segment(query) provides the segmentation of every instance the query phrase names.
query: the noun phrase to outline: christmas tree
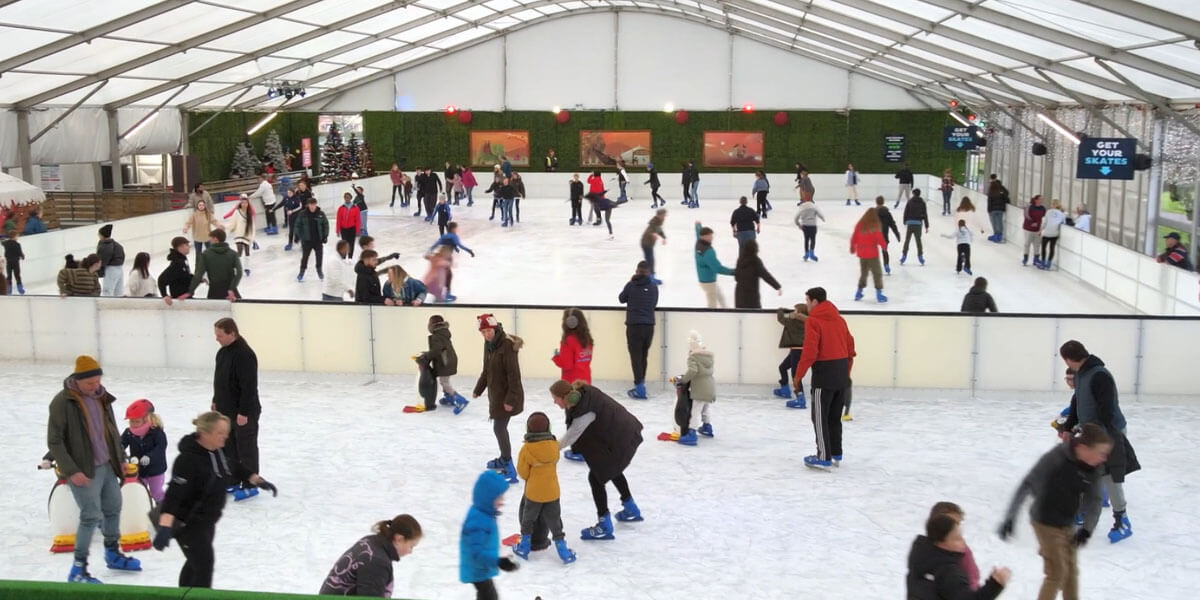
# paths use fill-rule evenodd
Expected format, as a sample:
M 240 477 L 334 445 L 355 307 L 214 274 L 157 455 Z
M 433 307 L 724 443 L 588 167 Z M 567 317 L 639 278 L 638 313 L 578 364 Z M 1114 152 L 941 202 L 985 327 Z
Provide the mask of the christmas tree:
M 253 148 L 248 140 L 239 144 L 235 150 L 231 166 L 230 177 L 232 178 L 251 177 L 257 175 L 261 167 L 261 163 L 256 156 Z
M 264 146 L 264 153 L 269 162 L 274 168 L 276 173 L 282 173 L 286 171 L 286 167 L 283 149 L 278 132 L 272 128 L 268 134 Z
M 361 168 L 359 152 L 360 149 L 356 134 L 352 133 L 347 146 L 349 169 L 354 176 L 359 176 Z
M 341 181 L 349 179 L 351 171 L 348 162 L 346 149 L 339 130 L 336 124 L 331 123 L 329 129 L 322 152 L 321 175 L 325 181 Z
M 371 151 L 367 142 L 363 139 L 359 153 L 359 160 L 361 165 L 360 176 L 365 177 L 369 177 L 375 175 L 375 168 L 373 163 L 373 159 Z

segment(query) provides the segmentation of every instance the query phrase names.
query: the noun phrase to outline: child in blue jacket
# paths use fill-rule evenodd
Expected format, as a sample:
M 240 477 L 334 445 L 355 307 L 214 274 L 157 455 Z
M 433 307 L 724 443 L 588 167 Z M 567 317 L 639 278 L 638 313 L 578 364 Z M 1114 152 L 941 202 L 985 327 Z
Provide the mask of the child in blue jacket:
M 122 447 L 127 448 L 130 458 L 137 460 L 139 468 L 138 476 L 155 502 L 162 502 L 165 494 L 163 484 L 167 467 L 166 452 L 168 440 L 163 428 L 163 423 L 154 410 L 153 404 L 148 399 L 138 399 L 129 405 L 126 412 L 126 418 L 129 422 L 129 426 L 122 434 L 121 441 Z
M 499 597 L 492 579 L 499 574 L 499 570 L 514 571 L 519 567 L 510 557 L 499 557 L 500 542 L 496 518 L 503 503 L 503 496 L 509 486 L 508 481 L 496 471 L 488 470 L 480 475 L 474 485 L 472 503 L 463 524 L 460 541 L 460 582 L 474 584 L 477 600 L 493 600 Z
M 734 275 L 734 270 L 724 266 L 720 263 L 712 246 L 713 236 L 713 230 L 708 227 L 704 227 L 700 221 L 695 222 L 696 241 L 694 257 L 699 282 L 706 295 L 707 308 L 726 308 L 726 302 L 716 281 L 718 275 Z

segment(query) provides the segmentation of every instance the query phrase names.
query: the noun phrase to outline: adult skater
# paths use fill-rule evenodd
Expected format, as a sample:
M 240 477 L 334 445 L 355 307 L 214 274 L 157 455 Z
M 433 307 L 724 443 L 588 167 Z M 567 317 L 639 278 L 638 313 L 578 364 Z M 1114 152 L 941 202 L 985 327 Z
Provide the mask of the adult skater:
M 901 239 L 895 220 L 890 211 L 886 206 L 886 199 L 882 196 L 875 197 L 875 209 L 878 215 L 881 230 L 884 240 L 884 245 L 881 249 L 884 272 L 890 276 L 890 256 L 886 245 L 890 242 L 889 235 L 889 231 L 893 233 L 898 241 Z
M 857 188 L 859 180 L 859 174 L 852 164 L 848 164 L 845 173 L 845 178 L 844 183 L 846 191 L 846 206 L 850 206 L 852 200 L 856 206 L 861 204 L 858 197 L 858 192 Z
M 397 196 L 400 196 L 402 208 L 404 202 L 403 181 L 404 173 L 396 163 L 393 163 L 389 171 L 389 177 L 392 187 L 391 197 L 389 207 L 394 207 Z
M 694 257 L 699 283 L 706 296 L 706 304 L 708 308 L 725 308 L 726 303 L 717 281 L 717 275 L 734 275 L 735 271 L 726 267 L 720 263 L 712 246 L 713 232 L 712 228 L 704 227 L 700 221 L 696 221 L 695 225 L 696 239 Z
M 172 466 L 172 476 L 163 501 L 157 512 L 156 529 L 153 546 L 156 550 L 164 551 L 172 537 L 176 539 L 186 559 L 178 578 L 180 588 L 211 588 L 215 558 L 213 546 L 216 524 L 220 520 L 226 500 L 226 488 L 242 480 L 277 495 L 277 488 L 241 463 L 227 457 L 221 448 L 227 447 L 231 424 L 229 418 L 219 412 L 205 412 L 193 420 L 196 431 L 182 438 L 178 446 L 179 452 Z
M 1069 340 L 1060 347 L 1060 355 L 1067 367 L 1075 372 L 1073 380 L 1074 393 L 1066 420 L 1057 427 L 1063 440 L 1068 442 L 1077 427 L 1091 423 L 1101 426 L 1112 441 L 1113 447 L 1104 465 L 1101 481 L 1111 503 L 1114 524 L 1108 535 L 1110 543 L 1116 543 L 1132 535 L 1130 520 L 1126 516 L 1127 505 L 1123 485 L 1125 476 L 1140 469 L 1140 465 L 1126 434 L 1126 421 L 1119 404 L 1117 387 L 1113 377 L 1100 358 L 1090 354 L 1082 344 L 1075 340 Z
M 103 370 L 92 356 L 82 355 L 76 358 L 74 372 L 64 380 L 63 387 L 50 402 L 47 429 L 47 441 L 49 452 L 66 482 L 79 509 L 79 524 L 75 535 L 74 559 L 66 581 L 76 583 L 102 583 L 88 572 L 87 563 L 92 537 L 97 526 L 101 526 L 105 549 L 105 562 L 109 569 L 141 571 L 140 561 L 120 553 L 119 543 L 122 496 L 120 491 L 125 456 L 112 408 L 115 399 L 102 385 Z
M 473 206 L 473 189 L 478 186 L 478 182 L 470 166 L 462 166 L 462 182 L 468 203 L 468 207 Z
M 242 193 L 237 205 L 224 218 L 229 219 L 232 215 L 232 221 L 228 227 L 236 248 L 236 254 L 239 258 L 245 276 L 249 277 L 251 273 L 250 264 L 250 251 L 255 245 L 254 210 L 247 196 Z
M 97 245 L 96 255 L 100 258 L 100 269 L 99 273 L 102 280 L 102 296 L 122 296 L 125 290 L 123 265 L 125 258 L 124 248 L 112 238 L 113 224 L 106 224 L 99 229 L 98 233 L 100 240 Z
M 1000 243 L 1004 242 L 1005 228 L 1005 219 L 1006 207 L 1009 201 L 1009 192 L 993 174 L 992 174 L 986 194 L 987 198 L 987 210 L 993 230 L 993 235 L 989 237 L 989 241 Z
M 569 226 L 582 225 L 583 221 L 581 209 L 584 192 L 584 186 L 577 173 L 574 173 L 569 183 L 569 200 L 571 211 L 571 216 L 569 220 Z
M 955 183 L 951 170 L 946 168 L 942 175 L 939 190 L 942 194 L 942 216 L 950 216 L 951 197 L 954 191 Z
M 651 208 L 656 208 L 660 206 L 665 206 L 665 201 L 658 191 L 661 185 L 658 173 L 653 164 L 648 162 L 647 167 L 648 179 L 643 183 L 651 186 L 652 203 Z
M 642 440 L 642 423 L 624 407 L 595 387 L 582 382 L 569 383 L 559 379 L 549 387 L 555 405 L 566 412 L 567 429 L 559 441 L 559 445 L 581 455 L 589 468 L 588 479 L 598 516 L 597 525 L 582 530 L 581 538 L 585 540 L 610 540 L 614 538 L 605 484 L 611 481 L 618 491 L 623 508 L 614 515 L 620 522 L 635 522 L 644 520 L 633 497 L 623 472 L 629 466 Z
M 700 179 L 699 173 L 694 161 L 690 159 L 687 163 L 687 168 L 689 172 L 688 178 L 690 187 L 690 208 L 699 208 L 699 200 L 698 191 Z
M 862 299 L 868 273 L 872 276 L 873 281 L 876 291 L 876 298 L 878 303 L 885 303 L 888 299 L 883 293 L 883 280 L 878 249 L 886 249 L 886 241 L 881 231 L 877 210 L 867 209 L 855 226 L 850 242 L 850 253 L 859 257 L 860 273 L 854 300 L 858 302 Z
M 1176 232 L 1170 232 L 1163 237 L 1165 246 L 1165 251 L 1156 258 L 1157 262 L 1180 268 L 1186 271 L 1192 271 L 1193 267 L 1191 261 L 1189 260 L 1187 247 L 1180 242 L 1180 235 Z
M 277 206 L 275 193 L 272 185 L 270 181 L 270 175 L 265 172 L 259 175 L 259 183 L 255 191 L 248 196 L 249 200 L 259 200 L 263 206 L 266 222 L 266 228 L 265 233 L 272 235 L 277 233 L 277 227 L 275 213 Z
M 523 345 L 523 339 L 505 332 L 501 323 L 490 312 L 477 317 L 479 330 L 485 342 L 482 372 L 473 390 L 473 398 L 478 398 L 487 390 L 489 406 L 489 414 L 500 453 L 499 457 L 488 462 L 488 468 L 501 471 L 510 483 L 518 482 L 515 465 L 512 459 L 511 444 L 508 429 L 509 420 L 523 411 L 524 395 L 518 353 Z
M 972 286 L 963 299 L 960 311 L 967 313 L 973 313 L 998 312 L 996 305 L 992 297 L 987 291 L 988 282 L 986 278 L 982 277 L 976 277 Z
M 214 229 L 210 234 L 208 248 L 199 256 L 191 282 L 186 293 L 178 297 L 179 300 L 185 300 L 193 295 L 197 287 L 206 279 L 208 283 L 207 299 L 226 299 L 233 301 L 241 297 L 237 289 L 243 273 L 241 263 L 236 253 L 226 243 L 226 232 L 221 229 Z M 171 298 L 163 298 L 167 305 L 171 304 Z
M 660 238 L 664 246 L 667 242 L 663 226 L 667 213 L 667 209 L 663 208 L 657 210 L 655 216 L 648 222 L 647 227 L 642 236 L 640 243 L 645 260 L 650 270 L 651 279 L 655 285 L 661 285 L 663 282 L 655 277 L 655 268 L 654 245 Z
M 825 221 L 825 218 L 814 202 L 802 200 L 799 204 L 799 208 L 794 220 L 794 224 L 801 229 L 804 239 L 804 260 L 819 261 L 815 254 L 815 243 L 817 232 L 817 220 Z
M 798 189 L 801 203 L 814 201 L 815 193 L 815 189 L 808 171 L 805 169 L 800 172 L 798 178 L 798 182 L 796 188 Z
M 1005 541 L 1012 535 L 1018 512 L 1027 497 L 1032 495 L 1034 500 L 1030 510 L 1030 518 L 1043 560 L 1045 576 L 1037 600 L 1054 600 L 1061 589 L 1063 600 L 1079 600 L 1076 549 L 1086 543 L 1097 525 L 1101 504 L 1101 480 L 1102 468 L 1112 448 L 1112 441 L 1099 424 L 1087 423 L 1080 434 L 1046 452 L 1020 483 L 999 531 L 1000 538 Z M 1079 528 L 1075 527 L 1076 514 L 1084 516 L 1084 523 Z
M 910 240 L 915 236 L 919 263 L 924 266 L 922 235 L 922 224 L 924 228 L 924 233 L 928 234 L 929 224 L 926 204 L 921 195 L 920 188 L 912 191 L 903 213 L 903 219 L 906 226 L 906 232 L 900 262 L 901 266 L 906 263 Z
M 1041 240 L 1041 254 L 1042 260 L 1038 267 L 1044 270 L 1049 270 L 1055 257 L 1056 248 L 1062 225 L 1068 220 L 1059 200 L 1052 200 L 1051 207 L 1047 211 L 1042 223 Z
M 1040 267 L 1041 261 L 1040 249 L 1042 222 L 1046 213 L 1046 209 L 1042 204 L 1042 198 L 1039 193 L 1031 199 L 1030 204 L 1025 207 L 1022 228 L 1024 232 L 1024 238 L 1022 266 L 1027 266 L 1031 247 L 1034 254 L 1033 263 L 1035 267 Z
M 437 174 L 432 172 L 431 168 L 426 167 L 424 171 L 425 178 L 424 183 L 424 192 L 422 196 L 423 205 L 426 213 L 425 221 L 429 222 L 433 222 L 433 211 L 438 195 L 443 191 L 443 184 Z M 414 216 L 420 216 L 420 205 L 418 211 Z
M 625 163 L 623 159 L 618 159 L 617 164 L 617 171 L 619 192 L 616 204 L 622 204 L 628 202 L 627 188 L 629 181 Z
M 257 473 L 259 469 L 259 450 L 258 446 L 259 422 L 262 410 L 258 392 L 258 364 L 256 354 L 239 332 L 237 324 L 232 318 L 222 318 L 214 323 L 214 332 L 216 340 L 221 347 L 216 355 L 213 383 L 212 409 L 227 417 L 231 426 L 231 434 L 224 445 L 225 454 L 235 471 L 240 464 L 249 473 Z M 231 487 L 240 483 L 240 487 L 231 490 L 235 495 L 235 500 L 242 500 L 258 494 L 253 482 L 243 477 L 231 483 Z
M 655 319 L 654 311 L 657 305 L 659 293 L 657 285 L 654 281 L 649 264 L 645 261 L 640 261 L 637 266 L 635 273 L 618 296 L 619 302 L 626 305 L 625 320 L 627 347 L 629 353 L 634 382 L 634 388 L 627 391 L 629 397 L 643 400 L 647 399 L 644 382 L 646 374 L 648 355 L 654 335 Z
M 193 210 L 189 211 L 187 220 L 184 225 L 182 233 L 186 234 L 191 233 L 192 246 L 197 250 L 197 261 L 205 248 L 209 233 L 221 224 L 214 217 L 212 205 L 200 198 L 196 203 Z
M 809 316 L 805 323 L 805 337 L 803 351 L 793 379 L 793 387 L 799 389 L 803 378 L 811 367 L 813 373 L 810 381 L 811 413 L 817 445 L 817 454 L 804 457 L 804 465 L 824 469 L 843 460 L 841 415 L 850 386 L 850 375 L 855 355 L 854 340 L 837 308 L 827 298 L 826 289 L 815 286 L 806 292 L 806 303 L 809 308 Z
M 763 280 L 776 290 L 778 295 L 782 295 L 782 286 L 767 270 L 758 255 L 758 245 L 756 240 L 749 240 L 741 246 L 735 270 L 735 308 L 762 308 L 759 286 L 759 279 Z
M 896 202 L 893 208 L 899 208 L 901 200 L 907 201 L 911 197 L 913 190 L 914 176 L 906 161 L 900 170 L 893 176 L 898 182 L 898 193 Z
M 741 196 L 739 200 L 739 206 L 731 212 L 730 223 L 733 235 L 738 241 L 739 247 L 750 241 L 755 239 L 760 230 L 760 218 L 758 213 L 749 207 L 747 197 Z
M 307 267 L 310 253 L 315 253 L 315 266 L 319 279 L 324 279 L 323 264 L 323 247 L 328 242 L 329 226 L 328 219 L 318 205 L 317 200 L 313 198 L 308 201 L 306 209 L 299 214 L 294 223 L 294 232 L 302 245 L 302 254 L 297 281 L 303 281 Z
M 683 190 L 683 199 L 681 203 L 689 208 L 694 208 L 691 197 L 691 184 L 690 180 L 691 174 L 687 161 L 681 164 L 681 182 Z
M 360 235 L 367 235 L 368 214 L 369 210 L 365 198 L 364 188 L 360 185 L 352 185 L 351 187 L 354 194 L 354 205 L 359 209 L 360 229 Z
M 192 278 L 192 274 L 188 262 L 188 256 L 190 252 L 190 244 L 186 237 L 178 236 L 172 239 L 171 246 L 167 256 L 168 265 L 158 276 L 157 282 L 160 295 L 165 298 L 177 298 L 186 293 Z
M 761 169 L 754 174 L 755 179 L 752 188 L 752 193 L 756 199 L 756 212 L 760 217 L 767 218 L 771 207 L 768 198 L 770 186 L 765 174 Z
M 947 514 L 937 514 L 926 522 L 926 534 L 917 537 L 912 544 L 908 558 L 908 573 L 906 578 L 907 600 L 992 600 L 999 596 L 1011 575 L 1011 570 L 1002 567 L 994 569 L 983 586 L 976 590 L 971 589 L 967 575 L 962 565 L 964 556 L 968 549 L 962 535 L 959 519 Z
M 372 529 L 372 534 L 361 538 L 338 558 L 321 586 L 319 594 L 364 597 L 379 597 L 388 598 L 392 596 L 394 580 L 393 563 L 412 553 L 422 537 L 421 525 L 410 514 L 400 514 L 390 519 L 377 522 Z
M 340 238 L 350 244 L 349 258 L 353 258 L 354 252 L 354 245 L 361 231 L 361 224 L 358 207 L 353 204 L 352 195 L 348 192 L 343 194 L 343 204 L 337 208 L 335 223 Z M 293 233 L 299 229 L 294 228 Z

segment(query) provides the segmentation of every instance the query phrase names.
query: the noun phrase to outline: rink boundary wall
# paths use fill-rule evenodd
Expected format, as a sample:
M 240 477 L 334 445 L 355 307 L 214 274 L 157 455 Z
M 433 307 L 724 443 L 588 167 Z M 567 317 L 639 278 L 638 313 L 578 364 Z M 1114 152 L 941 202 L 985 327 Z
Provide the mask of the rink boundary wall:
M 204 589 L 200 588 L 174 588 L 143 586 L 115 585 L 92 586 L 66 583 L 56 583 L 10 580 L 0 580 L 0 599 L 79 600 L 179 600 L 228 600 L 240 599 L 255 600 L 292 600 L 328 598 L 328 596 Z
M 561 307 L 442 305 L 427 307 L 391 307 L 313 302 L 193 300 L 169 306 L 151 299 L 26 297 L 0 297 L 0 306 L 10 325 L 0 332 L 0 361 L 58 364 L 67 372 L 78 354 L 96 355 L 106 370 L 152 368 L 210 371 L 216 348 L 212 326 L 217 319 L 232 316 L 258 356 L 260 369 L 267 371 L 359 375 L 369 380 L 390 375 L 416 375 L 411 356 L 425 349 L 428 316 L 440 313 L 450 323 L 460 367 L 456 385 L 467 390 L 476 378 L 484 349 L 474 318 L 483 311 L 495 314 L 507 331 L 526 340 L 520 355 L 524 379 L 555 379 L 560 373 L 550 358 L 561 337 Z M 1194 395 L 1193 358 L 1172 342 L 1200 337 L 1200 318 L 1105 315 L 1081 316 L 1032 314 L 972 315 L 957 313 L 849 313 L 844 314 L 856 339 L 855 385 L 881 388 L 967 390 L 971 392 L 1063 391 L 1063 365 L 1056 352 L 1067 339 L 1078 339 L 1108 364 L 1122 393 L 1149 396 Z M 715 375 L 718 384 L 777 385 L 777 366 L 787 352 L 777 347 L 781 330 L 772 311 L 660 309 L 649 363 L 648 382 L 662 384 L 669 376 L 685 372 L 688 331 L 697 330 L 716 356 Z M 597 381 L 629 381 L 631 375 L 624 336 L 624 309 L 609 307 L 584 307 L 596 343 L 591 372 Z

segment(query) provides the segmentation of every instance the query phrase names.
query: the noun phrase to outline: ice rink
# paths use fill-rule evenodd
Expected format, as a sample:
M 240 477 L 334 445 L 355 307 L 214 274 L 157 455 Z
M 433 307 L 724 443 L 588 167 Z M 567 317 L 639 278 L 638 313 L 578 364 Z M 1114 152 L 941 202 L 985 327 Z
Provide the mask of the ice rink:
M 1041 582 L 1041 566 L 1025 510 L 1013 541 L 1001 543 L 994 533 L 1020 477 L 1056 440 L 1048 424 L 1068 399 L 1049 395 L 990 395 L 982 398 L 864 389 L 855 392 L 855 420 L 845 426 L 846 462 L 833 474 L 808 470 L 800 462 L 814 446 L 808 412 L 784 409 L 766 388 L 719 392 L 713 420 L 717 437 L 692 448 L 653 440 L 670 426 L 672 397 L 661 391 L 646 402 L 624 401 L 645 424 L 644 441 L 627 475 L 646 522 L 617 525 L 613 542 L 580 542 L 579 530 L 595 521 L 583 465 L 563 461 L 559 466 L 566 537 L 580 560 L 564 567 L 550 551 L 538 553 L 515 574 L 502 574 L 497 581 L 502 598 L 636 598 L 689 600 L 699 598 L 894 598 L 902 594 L 908 548 L 935 500 L 954 500 L 966 510 L 965 533 L 985 576 L 995 564 L 1012 567 L 1014 577 L 1004 598 L 1032 598 Z M 217 531 L 216 588 L 315 593 L 334 559 L 376 521 L 405 511 L 418 517 L 426 535 L 413 555 L 396 564 L 395 598 L 469 599 L 474 589 L 458 582 L 458 537 L 474 479 L 496 451 L 482 400 L 463 413 L 402 414 L 401 405 L 415 401 L 413 381 L 320 380 L 266 375 L 262 383 L 262 474 L 277 484 L 281 494 L 229 505 Z M 1200 410 L 1194 406 L 1125 400 L 1123 408 L 1144 469 L 1126 483 L 1134 537 L 1113 546 L 1104 538 L 1112 518 L 1106 509 L 1095 538 L 1080 554 L 1082 598 L 1194 598 L 1193 566 L 1200 558 L 1200 526 L 1192 515 L 1200 470 L 1195 463 Z M 46 408 L 66 369 L 5 365 L 10 398 L 0 410 L 10 429 L 0 463 L 5 485 L 0 495 L 6 560 L 0 561 L 0 578 L 63 580 L 71 558 L 51 554 L 45 503 L 53 476 L 33 468 L 45 450 Z M 173 443 L 190 430 L 190 418 L 208 407 L 212 377 L 205 372 L 182 376 L 109 369 L 104 383 L 118 399 L 118 414 L 136 397 L 154 400 Z M 142 574 L 109 572 L 102 564 L 98 534 L 92 556 L 92 573 L 108 583 L 173 586 L 183 558 L 177 547 L 136 553 L 146 564 Z M 526 416 L 537 409 L 549 413 L 557 433 L 564 431 L 561 414 L 550 402 L 545 381 L 527 381 L 526 412 L 509 427 L 516 445 Z M 502 534 L 517 533 L 518 487 L 509 492 L 500 522 Z M 467 389 L 474 379 L 464 373 L 454 380 Z M 216 342 L 195 352 L 215 353 Z M 619 506 L 610 486 L 610 505 Z
M 569 204 L 565 199 L 533 198 L 523 200 L 520 224 L 501 229 L 499 220 L 489 221 L 491 199 L 478 192 L 476 205 L 452 207 L 463 243 L 477 252 L 475 259 L 460 253 L 456 262 L 453 291 L 463 303 L 529 304 L 611 306 L 643 254 L 638 243 L 652 212 L 645 189 L 636 189 L 637 198 L 613 211 L 614 239 L 609 240 L 605 226 L 568 227 Z M 782 298 L 762 283 L 763 306 L 768 308 L 803 301 L 803 290 L 819 285 L 827 288 L 830 299 L 846 310 L 957 311 L 974 278 L 954 271 L 956 245 L 953 239 L 954 219 L 940 215 L 940 199 L 929 203 L 931 230 L 924 238 L 926 266 L 918 264 L 914 240 L 906 266 L 900 266 L 900 244 L 891 239 L 892 274 L 884 280 L 887 305 L 876 305 L 869 280 L 866 301 L 852 303 L 859 270 L 857 258 L 849 254 L 848 236 L 865 207 L 846 207 L 842 201 L 817 201 L 827 220 L 819 226 L 816 252 L 820 262 L 803 262 L 803 237 L 793 221 L 797 204 L 792 193 L 774 193 L 774 210 L 763 223 L 759 243 L 764 264 L 783 286 Z M 972 258 L 974 275 L 988 277 L 990 291 L 1002 312 L 1089 314 L 1130 314 L 1133 310 L 1071 277 L 1020 265 L 1021 250 L 1016 243 L 997 245 L 985 240 L 989 232 L 975 235 Z M 701 209 L 688 209 L 675 200 L 668 202 L 667 244 L 656 246 L 657 273 L 662 281 L 659 307 L 704 307 L 704 296 L 697 283 L 693 255 L 696 219 L 715 229 L 714 247 L 722 264 L 734 267 L 738 248 L 728 223 L 736 200 L 705 197 L 701 187 Z M 250 256 L 251 276 L 240 284 L 244 298 L 320 300 L 321 284 L 311 263 L 305 282 L 297 282 L 300 248 L 285 253 L 286 235 L 268 236 L 259 231 L 256 237 L 261 249 Z M 438 237 L 436 225 L 412 216 L 413 209 L 388 208 L 385 197 L 370 198 L 368 230 L 381 254 L 400 252 L 399 264 L 421 278 L 429 265 L 423 255 Z M 733 277 L 718 278 L 731 309 L 734 285 Z M 165 267 L 165 249 L 152 255 L 151 271 L 156 274 Z M 53 281 L 29 288 L 31 293 L 55 293 Z M 331 237 L 324 256 L 334 255 L 334 214 L 330 211 Z M 902 206 L 893 213 L 903 234 Z

